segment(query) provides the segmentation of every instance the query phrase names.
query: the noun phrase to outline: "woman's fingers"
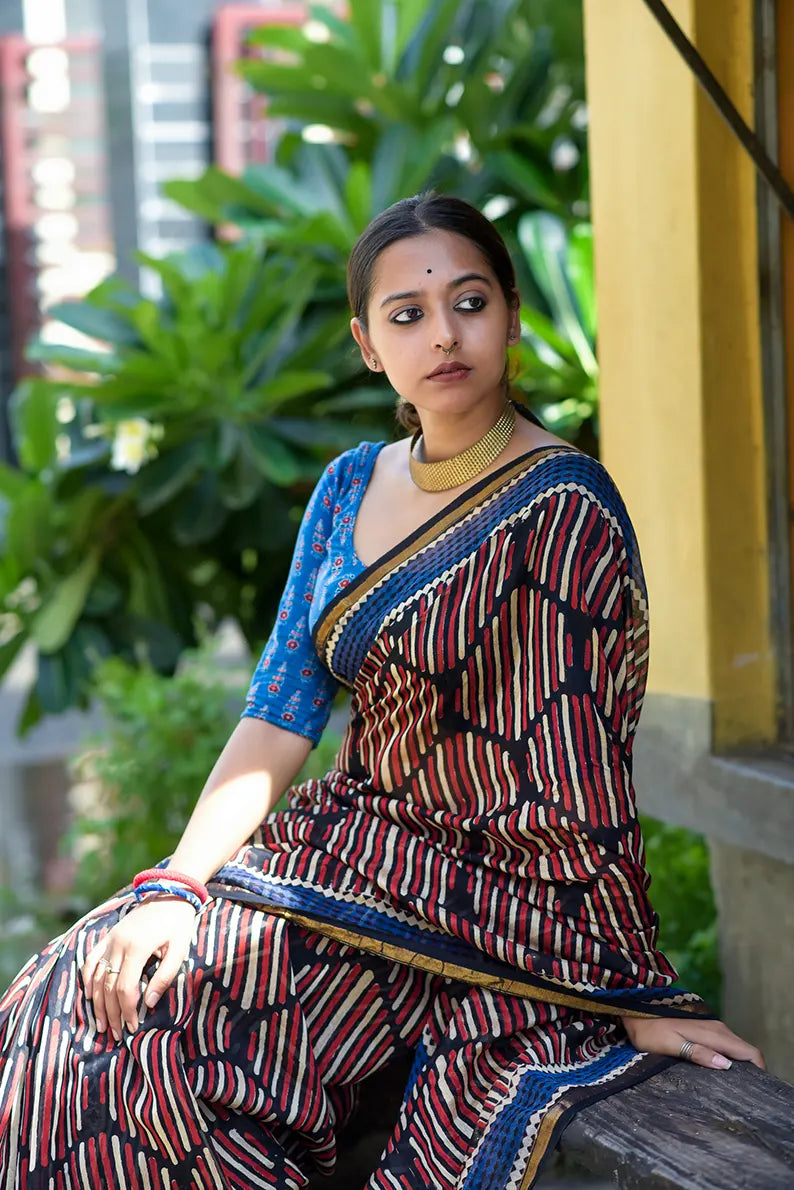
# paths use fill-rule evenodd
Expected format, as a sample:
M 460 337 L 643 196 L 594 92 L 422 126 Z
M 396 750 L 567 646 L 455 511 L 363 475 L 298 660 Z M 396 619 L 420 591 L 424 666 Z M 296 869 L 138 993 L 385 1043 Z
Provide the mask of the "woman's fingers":
M 766 1070 L 766 1065 L 762 1051 L 734 1033 L 726 1026 L 722 1024 L 721 1028 L 715 1031 L 710 1031 L 701 1039 L 704 1045 L 713 1047 L 714 1051 L 730 1058 L 750 1062 Z
M 154 1007 L 164 992 L 171 984 L 178 974 L 183 958 L 175 946 L 161 947 L 161 960 L 156 971 L 149 981 L 144 996 L 145 1003 L 150 1008 Z
M 104 1032 L 108 1026 L 108 1019 L 106 1003 L 106 987 L 105 978 L 108 967 L 116 966 L 115 962 L 110 956 L 102 954 L 94 966 L 91 983 L 91 997 L 93 1001 L 94 1014 L 98 1032 Z
M 114 991 L 119 1009 L 120 1019 L 130 1032 L 135 1032 L 138 1025 L 138 1010 L 140 999 L 140 980 L 144 962 L 147 957 L 133 952 L 128 952 L 121 971 L 115 985 Z
M 688 1059 L 696 1064 L 716 1068 L 729 1068 L 733 1059 L 751 1062 L 766 1071 L 766 1065 L 762 1052 L 756 1047 L 745 1041 L 723 1025 L 718 1029 L 709 1029 L 704 1022 L 701 1028 L 688 1028 L 680 1033 L 681 1041 L 678 1047 L 678 1053 L 685 1038 L 695 1042 L 694 1049 Z
M 721 1021 L 673 1020 L 669 1018 L 643 1019 L 621 1018 L 632 1043 L 637 1049 L 681 1058 L 681 1048 L 685 1040 L 691 1041 L 694 1047 L 686 1060 L 712 1068 L 728 1068 L 734 1059 L 751 1062 L 763 1070 L 767 1068 L 763 1054 L 760 1050 L 734 1033 Z
M 720 1051 L 714 1050 L 711 1046 L 697 1042 L 686 1060 L 694 1064 L 714 1068 L 728 1068 L 732 1065 L 732 1061 L 724 1054 Z
M 105 969 L 105 974 L 102 982 L 104 1009 L 108 1024 L 114 1037 L 117 1042 L 121 1040 L 123 1023 L 118 994 L 118 984 L 127 964 L 127 956 L 109 956 L 111 963 Z
M 99 971 L 97 976 L 97 968 L 104 960 L 112 940 L 109 934 L 99 940 L 87 956 L 81 968 L 81 973 L 86 996 L 91 999 L 94 989 L 94 981 L 103 974 L 103 967 L 99 967 Z
M 120 1041 L 125 1027 L 132 1033 L 138 1028 L 143 968 L 152 955 L 160 960 L 160 965 L 147 988 L 146 1004 L 151 1007 L 175 978 L 187 953 L 195 926 L 195 914 L 191 905 L 172 899 L 166 903 L 156 902 L 138 907 L 109 930 L 89 953 L 81 968 L 86 1000 L 92 1000 L 97 1032 L 110 1028 L 116 1041 Z

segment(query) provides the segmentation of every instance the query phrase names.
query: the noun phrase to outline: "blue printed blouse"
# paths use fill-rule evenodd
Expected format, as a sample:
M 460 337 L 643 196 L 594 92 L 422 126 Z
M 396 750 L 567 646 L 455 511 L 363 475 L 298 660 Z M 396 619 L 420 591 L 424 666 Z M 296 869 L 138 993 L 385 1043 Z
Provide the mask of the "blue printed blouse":
M 324 607 L 366 567 L 353 548 L 353 532 L 358 509 L 378 455 L 387 442 L 364 442 L 339 455 L 326 466 L 311 496 L 299 530 L 288 579 L 280 601 L 275 624 L 255 670 L 247 696 L 244 716 L 259 718 L 309 738 L 316 746 L 327 724 L 339 683 L 320 661 L 310 635 Z

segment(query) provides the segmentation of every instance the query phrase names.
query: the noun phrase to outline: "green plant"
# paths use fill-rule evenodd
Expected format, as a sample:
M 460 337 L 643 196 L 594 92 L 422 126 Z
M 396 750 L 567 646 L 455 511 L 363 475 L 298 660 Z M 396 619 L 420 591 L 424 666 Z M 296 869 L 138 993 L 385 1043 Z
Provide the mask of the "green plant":
M 208 775 L 238 719 L 245 690 L 235 679 L 226 679 L 207 648 L 186 654 L 175 676 L 160 676 L 150 666 L 133 667 L 117 658 L 108 658 L 96 671 L 97 702 L 107 721 L 101 737 L 89 742 L 72 763 L 75 777 L 93 784 L 92 808 L 80 810 L 64 847 L 81 852 L 76 879 L 76 894 L 87 904 L 95 904 L 129 882 L 134 872 L 149 867 L 173 851 Z M 330 730 L 311 754 L 296 781 L 325 772 L 339 744 Z
M 287 122 L 272 165 L 250 167 L 237 179 L 211 166 L 197 181 L 168 182 L 167 195 L 214 223 L 234 222 L 248 233 L 281 244 L 313 241 L 319 252 L 345 255 L 368 220 L 396 199 L 432 186 L 482 204 L 492 201 L 509 231 L 524 211 L 540 206 L 567 218 L 584 216 L 587 209 L 587 168 L 581 6 L 574 0 L 495 0 L 490 4 L 466 0 L 356 0 L 342 20 L 325 5 L 310 5 L 310 19 L 299 27 L 269 23 L 251 33 L 251 43 L 271 56 L 244 58 L 238 70 L 268 97 L 268 113 Z
M 67 927 L 71 923 L 72 917 L 64 914 L 52 896 L 30 891 L 21 892 L 4 885 L 0 885 L 0 997 L 27 961 Z
M 67 325 L 97 342 L 89 348 L 34 342 L 29 355 L 58 373 L 25 379 L 14 394 L 11 416 L 20 468 L 0 467 L 0 677 L 27 640 L 38 649 L 38 672 L 21 721 L 23 729 L 45 712 L 86 703 L 94 664 L 111 653 L 132 661 L 147 658 L 159 671 L 171 671 L 183 649 L 196 643 L 198 628 L 234 614 L 252 646 L 260 638 L 281 592 L 301 503 L 328 457 L 365 437 L 368 429 L 349 404 L 377 409 L 379 395 L 363 385 L 348 346 L 348 328 L 339 282 L 307 255 L 288 257 L 247 241 L 231 246 L 202 245 L 180 256 L 147 263 L 163 278 L 163 299 L 147 299 L 114 279 L 99 286 L 83 302 L 63 304 L 52 311 Z M 324 418 L 310 417 L 320 396 L 326 401 Z
M 651 877 L 649 895 L 660 920 L 659 946 L 678 970 L 681 985 L 700 994 L 717 1013 L 722 1009 L 722 977 L 718 950 L 717 913 L 711 884 L 709 855 L 705 839 L 697 833 L 641 815 L 640 820 L 646 847 L 646 865 Z
M 309 5 L 310 20 L 298 27 L 263 26 L 250 36 L 252 45 L 278 51 L 277 60 L 251 57 L 239 63 L 240 74 L 268 97 L 269 111 L 300 131 L 281 140 L 279 162 L 288 162 L 298 136 L 324 129 L 344 144 L 353 162 L 371 164 L 375 210 L 430 181 L 478 202 L 498 183 L 498 193 L 512 195 L 524 208 L 537 205 L 562 212 L 586 195 L 586 159 L 583 128 L 577 117 L 583 100 L 583 53 L 580 6 L 565 0 L 554 5 L 528 0 L 350 0 L 346 19 L 338 18 L 327 5 Z M 570 147 L 569 168 L 561 171 L 555 150 L 562 141 Z M 406 167 L 415 181 L 406 188 Z
M 517 352 L 519 370 L 517 383 L 551 431 L 576 440 L 595 454 L 598 437 L 598 365 L 595 352 L 596 325 L 592 225 L 579 222 L 569 229 L 561 219 L 547 212 L 536 211 L 521 216 L 516 234 L 538 299 L 535 305 L 523 302 L 521 312 L 522 337 Z

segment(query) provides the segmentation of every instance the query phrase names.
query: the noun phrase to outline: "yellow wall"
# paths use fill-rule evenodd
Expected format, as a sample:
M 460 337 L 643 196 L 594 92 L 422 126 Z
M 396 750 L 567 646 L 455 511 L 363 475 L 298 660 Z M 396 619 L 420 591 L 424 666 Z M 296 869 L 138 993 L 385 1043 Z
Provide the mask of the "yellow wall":
M 716 746 L 769 738 L 774 735 L 774 686 L 770 645 L 757 267 L 755 172 L 751 163 L 640 0 L 584 0 L 601 374 L 602 459 L 623 493 L 637 530 L 649 587 L 651 614 L 651 691 L 714 700 Z M 669 7 L 744 114 L 752 121 L 752 0 L 675 0 Z
M 791 179 L 794 175 L 794 9 L 789 0 L 779 0 L 777 12 L 777 43 L 779 138 L 779 165 L 784 178 Z M 788 218 L 781 221 L 783 272 L 783 318 L 785 341 L 792 346 L 787 353 L 786 364 L 787 407 L 794 411 L 794 219 Z M 794 417 L 790 417 L 788 426 L 789 490 L 789 505 L 794 508 Z M 794 518 L 790 530 L 790 552 L 794 557 Z

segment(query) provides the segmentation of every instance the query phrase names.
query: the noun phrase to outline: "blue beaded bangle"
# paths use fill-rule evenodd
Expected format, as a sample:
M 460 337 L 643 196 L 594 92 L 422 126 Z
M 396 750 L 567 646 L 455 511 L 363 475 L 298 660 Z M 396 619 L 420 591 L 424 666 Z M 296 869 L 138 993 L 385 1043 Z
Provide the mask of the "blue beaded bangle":
M 198 913 L 203 907 L 203 902 L 195 893 L 178 884 L 166 881 L 153 881 L 140 884 L 132 893 L 139 902 L 147 892 L 162 892 L 176 896 L 189 902 Z

